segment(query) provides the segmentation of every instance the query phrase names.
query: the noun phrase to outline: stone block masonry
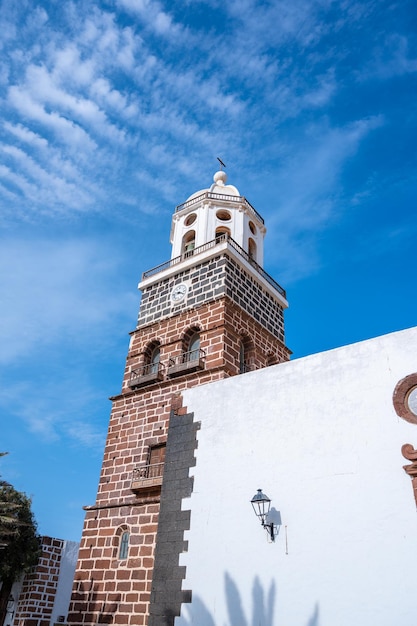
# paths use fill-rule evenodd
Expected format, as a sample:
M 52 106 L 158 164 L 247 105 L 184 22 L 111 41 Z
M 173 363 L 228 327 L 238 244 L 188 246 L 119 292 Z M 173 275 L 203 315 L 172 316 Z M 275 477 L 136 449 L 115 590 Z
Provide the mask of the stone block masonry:
M 189 529 L 190 519 L 190 511 L 182 510 L 182 501 L 191 495 L 192 489 L 192 480 L 189 476 L 189 469 L 195 465 L 194 451 L 197 446 L 196 433 L 200 425 L 194 423 L 192 414 L 187 414 L 185 409 L 171 411 L 164 474 L 161 496 L 161 503 L 155 553 L 155 560 L 151 591 L 150 614 L 148 626 L 174 626 L 175 617 L 180 615 L 182 602 L 191 602 L 191 591 L 182 591 L 182 581 L 185 576 L 185 568 L 179 565 L 179 556 L 187 548 L 184 539 L 184 531 Z
M 223 252 L 223 254 L 185 270 L 172 277 L 161 280 L 144 289 L 142 297 L 138 323 L 139 328 L 189 309 L 194 309 L 226 295 L 266 330 L 284 343 L 284 324 L 283 311 L 280 296 L 274 297 L 272 287 L 269 291 L 232 258 Z M 183 282 L 188 286 L 187 297 L 179 304 L 171 303 L 170 294 L 173 287 Z
M 225 283 L 225 292 L 242 310 L 255 319 L 260 326 L 284 343 L 284 319 L 282 307 L 275 298 L 239 265 L 233 259 L 228 259 Z
M 211 303 L 134 331 L 127 360 L 122 394 L 114 397 L 97 496 L 96 503 L 87 510 L 68 620 L 70 624 L 90 626 L 109 623 L 146 626 L 149 615 L 158 524 L 160 520 L 160 492 L 157 488 L 134 493 L 131 488 L 134 468 L 147 464 L 150 448 L 167 442 L 172 399 L 184 389 L 238 374 L 240 333 L 248 334 L 252 338 L 255 367 L 263 367 L 267 364 L 268 352 L 272 352 L 278 361 L 288 360 L 288 350 L 273 336 L 260 326 L 243 310 L 226 297 Z M 156 339 L 161 342 L 161 362 L 182 351 L 182 335 L 191 325 L 200 328 L 201 347 L 207 354 L 205 369 L 132 390 L 129 386 L 131 370 L 142 364 L 147 344 Z M 119 559 L 119 545 L 122 532 L 129 532 L 129 548 L 127 558 Z
M 138 321 L 138 328 L 144 326 L 157 320 L 183 311 L 187 308 L 193 308 L 212 300 L 224 293 L 224 267 L 227 259 L 222 255 L 201 263 L 200 263 L 177 274 L 173 277 L 161 280 L 144 289 L 142 296 Z M 173 287 L 181 283 L 186 283 L 188 287 L 186 300 L 177 305 L 170 300 L 170 294 Z

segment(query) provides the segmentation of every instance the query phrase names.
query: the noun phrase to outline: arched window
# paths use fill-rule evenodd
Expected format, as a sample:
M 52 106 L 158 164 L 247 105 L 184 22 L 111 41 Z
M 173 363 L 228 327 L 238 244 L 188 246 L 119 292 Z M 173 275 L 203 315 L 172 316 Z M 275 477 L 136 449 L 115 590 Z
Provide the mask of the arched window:
M 187 257 L 192 255 L 195 247 L 195 232 L 196 231 L 192 230 L 187 232 L 184 236 L 182 244 L 182 253 Z
M 126 559 L 128 555 L 129 543 L 129 533 L 128 531 L 124 531 L 121 536 L 120 538 L 119 547 L 119 553 L 118 557 L 121 561 Z
M 243 341 L 240 341 L 239 360 L 239 372 L 243 374 L 246 370 L 246 355 L 245 346 Z
M 219 243 L 219 242 L 227 240 L 230 235 L 230 231 L 231 230 L 226 227 L 221 226 L 216 229 L 216 242 Z
M 157 374 L 159 370 L 160 356 L 160 342 L 154 339 L 147 347 L 145 352 L 143 373 L 144 375 L 153 374 Z
M 194 332 L 194 334 L 190 337 L 188 349 L 189 356 L 189 360 L 196 360 L 199 358 L 200 352 L 200 335 L 198 332 Z
M 251 370 L 249 358 L 251 347 L 251 343 L 248 337 L 242 337 L 240 341 L 239 348 L 239 373 L 244 373 Z
M 250 259 L 256 261 L 256 252 L 257 250 L 255 241 L 251 238 L 249 238 L 248 245 L 248 251 Z
M 149 368 L 149 373 L 157 373 L 158 371 L 159 364 L 160 360 L 160 347 L 158 344 L 153 350 L 151 354 Z
M 200 358 L 201 349 L 200 351 L 200 330 L 198 326 L 193 326 L 187 330 L 183 337 L 182 344 L 182 359 L 183 363 L 189 363 L 192 361 L 198 361 Z

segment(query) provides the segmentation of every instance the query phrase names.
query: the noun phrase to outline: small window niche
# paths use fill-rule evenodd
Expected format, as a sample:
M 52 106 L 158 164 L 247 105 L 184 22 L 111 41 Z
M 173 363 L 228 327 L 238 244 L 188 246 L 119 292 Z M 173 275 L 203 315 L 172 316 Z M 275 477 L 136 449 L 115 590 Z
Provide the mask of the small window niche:
M 119 548 L 118 559 L 121 560 L 126 560 L 128 556 L 129 546 L 130 533 L 126 530 L 120 535 Z
M 249 337 L 245 336 L 242 336 L 239 343 L 239 373 L 242 374 L 252 370 L 253 368 L 251 362 L 253 354 L 253 350 L 252 343 Z

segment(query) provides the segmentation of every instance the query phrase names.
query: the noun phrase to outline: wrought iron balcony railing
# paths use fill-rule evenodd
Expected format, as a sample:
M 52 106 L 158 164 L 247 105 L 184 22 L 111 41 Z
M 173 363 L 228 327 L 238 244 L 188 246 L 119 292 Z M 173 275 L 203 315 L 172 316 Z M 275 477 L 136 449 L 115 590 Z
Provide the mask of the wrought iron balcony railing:
M 132 477 L 131 486 L 132 491 L 136 491 L 161 485 L 163 473 L 164 463 L 156 463 L 158 464 L 146 465 L 134 469 Z
M 152 382 L 161 381 L 164 379 L 165 367 L 162 363 L 151 363 L 142 366 L 134 370 L 132 370 L 129 385 L 132 388 L 136 388 L 148 384 Z
M 171 377 L 180 375 L 184 373 L 204 369 L 205 367 L 206 354 L 203 350 L 197 349 L 189 352 L 185 352 L 175 357 L 171 357 L 168 363 L 167 374 Z

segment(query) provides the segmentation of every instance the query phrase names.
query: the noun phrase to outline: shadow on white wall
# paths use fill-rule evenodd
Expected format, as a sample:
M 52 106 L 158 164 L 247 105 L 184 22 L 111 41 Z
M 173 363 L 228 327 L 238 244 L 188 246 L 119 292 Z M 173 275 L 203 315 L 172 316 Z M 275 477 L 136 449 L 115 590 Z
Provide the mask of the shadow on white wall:
M 245 616 L 240 593 L 235 583 L 227 572 L 225 574 L 225 589 L 228 617 L 227 626 L 281 626 L 276 622 L 274 622 L 274 613 L 276 598 L 276 590 L 275 583 L 272 582 L 269 589 L 266 594 L 257 576 L 254 580 L 252 588 L 252 616 L 250 620 Z M 210 612 L 198 596 L 193 595 L 192 603 L 189 605 L 184 605 L 186 615 L 182 614 L 176 623 L 182 626 L 218 626 Z M 319 626 L 319 609 L 317 604 L 310 618 L 306 624 L 301 626 Z M 223 626 L 224 622 L 220 617 Z

